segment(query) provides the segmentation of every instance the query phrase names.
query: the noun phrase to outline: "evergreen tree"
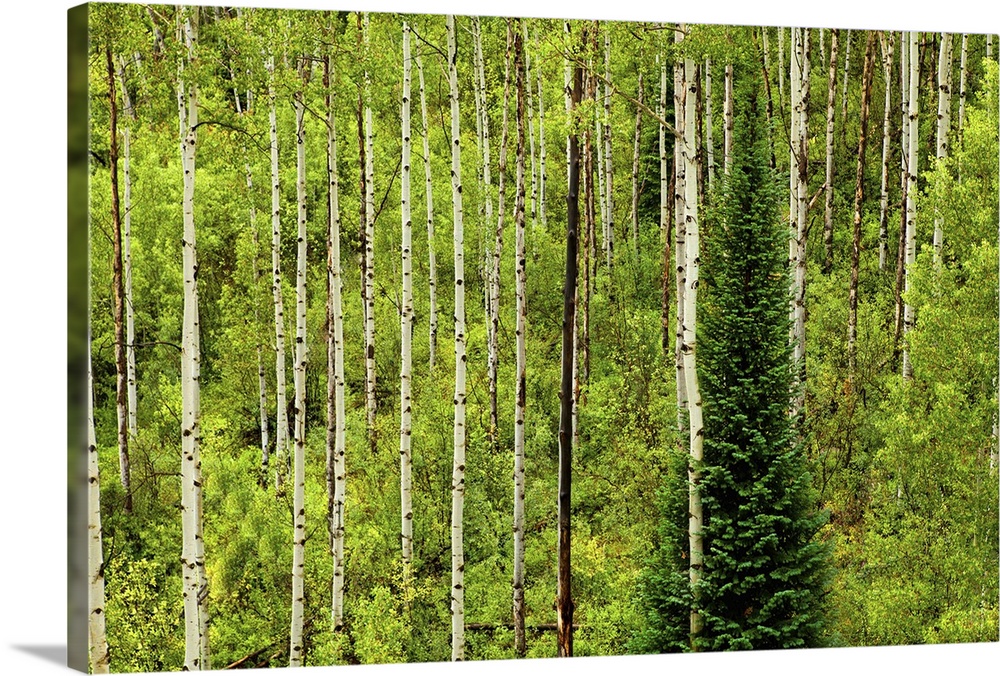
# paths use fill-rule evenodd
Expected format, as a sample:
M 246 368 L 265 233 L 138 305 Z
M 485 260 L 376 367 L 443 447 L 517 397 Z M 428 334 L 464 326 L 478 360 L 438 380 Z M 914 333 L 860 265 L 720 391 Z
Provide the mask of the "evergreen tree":
M 759 649 L 820 645 L 825 624 L 822 600 L 826 577 L 826 548 L 814 538 L 826 515 L 817 512 L 803 453 L 787 411 L 792 380 L 788 312 L 787 234 L 778 212 L 780 195 L 774 174 L 768 166 L 769 149 L 762 106 L 745 73 L 742 110 L 738 110 L 733 165 L 726 182 L 712 237 L 707 240 L 698 370 L 703 384 L 705 439 L 701 489 L 704 506 L 704 565 L 697 595 L 704 626 L 694 645 L 689 642 L 686 609 L 694 596 L 686 583 L 687 551 L 683 526 L 684 484 L 681 465 L 661 495 L 666 516 L 660 530 L 661 546 L 641 582 L 648 625 L 635 640 L 635 647 L 645 651 Z

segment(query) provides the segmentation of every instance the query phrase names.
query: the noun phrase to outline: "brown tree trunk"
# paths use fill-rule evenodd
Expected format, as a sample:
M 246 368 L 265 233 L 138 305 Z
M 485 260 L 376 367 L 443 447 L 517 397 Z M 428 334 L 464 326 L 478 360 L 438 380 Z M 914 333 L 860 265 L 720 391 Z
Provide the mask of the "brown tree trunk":
M 573 373 L 575 306 L 575 294 L 577 283 L 577 261 L 579 213 L 579 140 L 575 133 L 569 137 L 569 182 L 567 200 L 566 269 L 564 284 L 564 308 L 562 328 L 561 404 L 559 430 L 558 521 L 558 572 L 557 627 L 558 656 L 571 658 L 573 645 L 572 624 L 574 605 L 571 593 L 570 546 L 570 518 L 572 433 L 571 424 L 573 397 Z M 582 70 L 578 64 L 574 70 L 571 98 L 571 112 L 575 113 L 581 98 Z

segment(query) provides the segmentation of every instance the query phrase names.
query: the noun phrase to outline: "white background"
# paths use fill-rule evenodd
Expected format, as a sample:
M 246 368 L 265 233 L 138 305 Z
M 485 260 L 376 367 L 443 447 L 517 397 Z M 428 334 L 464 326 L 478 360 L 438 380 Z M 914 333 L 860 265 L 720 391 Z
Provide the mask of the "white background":
M 66 262 L 65 132 L 66 10 L 73 4 L 64 0 L 16 0 L 5 4 L 0 66 L 3 131 L 0 153 L 2 196 L 0 215 L 0 283 L 4 321 L 0 322 L 0 457 L 4 461 L 2 581 L 0 588 L 0 673 L 12 675 L 63 673 L 66 638 L 65 446 Z M 553 16 L 557 17 L 882 28 L 968 32 L 1000 32 L 998 3 L 984 0 L 882 2 L 843 0 L 762 3 L 751 0 L 713 0 L 687 3 L 577 0 L 481 0 L 475 3 L 446 0 L 273 0 L 243 4 L 291 7 Z M 612 673 L 626 670 L 640 674 L 684 673 L 771 674 L 807 672 L 848 676 L 878 672 L 941 673 L 994 673 L 1000 661 L 1000 643 L 970 646 L 844 649 L 819 651 L 531 661 L 515 665 L 508 662 L 362 667 L 353 667 L 350 673 L 411 676 L 435 673 L 500 675 L 512 667 L 527 674 Z M 327 667 L 309 673 L 334 674 L 336 669 Z M 34 261 L 35 246 L 45 257 Z

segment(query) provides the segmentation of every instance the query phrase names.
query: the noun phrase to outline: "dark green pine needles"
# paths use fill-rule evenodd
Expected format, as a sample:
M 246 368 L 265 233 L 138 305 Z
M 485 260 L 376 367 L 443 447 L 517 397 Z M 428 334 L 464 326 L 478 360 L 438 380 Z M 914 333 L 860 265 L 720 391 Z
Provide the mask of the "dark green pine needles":
M 679 457 L 661 497 L 665 514 L 659 547 L 641 581 L 641 592 L 648 624 L 632 645 L 640 651 L 768 649 L 817 646 L 823 644 L 827 549 L 815 536 L 826 517 L 818 510 L 801 446 L 788 413 L 792 382 L 789 322 L 788 230 L 779 217 L 777 180 L 768 166 L 769 148 L 761 107 L 751 82 L 739 92 L 732 171 L 724 185 L 704 257 L 703 285 L 699 295 L 698 369 L 703 398 L 705 436 L 702 493 L 704 512 L 705 565 L 698 591 L 698 607 L 704 619 L 703 631 L 693 642 L 689 632 L 689 610 L 694 597 L 688 583 L 686 458 Z

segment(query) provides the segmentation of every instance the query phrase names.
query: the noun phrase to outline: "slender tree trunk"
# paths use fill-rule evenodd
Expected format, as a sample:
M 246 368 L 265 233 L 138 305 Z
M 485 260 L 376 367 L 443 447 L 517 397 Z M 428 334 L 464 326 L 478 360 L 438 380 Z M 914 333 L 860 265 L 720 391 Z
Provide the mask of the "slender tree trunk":
M 579 304 L 579 289 L 578 284 L 574 288 L 574 311 L 572 319 L 572 382 L 570 415 L 571 443 L 578 443 L 577 414 L 577 408 L 579 396 L 578 361 L 579 348 L 578 341 L 578 314 L 575 309 Z M 574 108 L 573 93 L 573 80 L 574 66 L 569 58 L 564 58 L 564 94 L 566 117 L 567 121 L 573 119 Z M 567 176 L 567 187 L 570 182 L 570 176 L 573 171 L 571 147 L 574 139 L 572 134 L 567 133 L 566 142 Z M 564 21 L 564 31 L 567 46 L 571 44 L 572 37 L 570 21 Z M 579 267 L 579 259 L 573 264 Z M 579 155 L 576 160 L 579 165 Z M 579 166 L 575 170 L 579 173 Z M 610 302 L 614 302 L 613 295 Z M 579 236 L 579 228 L 576 235 Z
M 491 148 L 489 107 L 487 101 L 482 44 L 480 17 L 472 17 L 477 98 L 481 120 L 481 169 L 483 184 L 485 218 L 482 222 L 480 231 L 484 240 L 488 242 L 488 234 L 493 223 L 493 198 Z M 487 243 L 481 269 L 484 292 L 484 304 L 487 328 L 487 346 L 488 352 L 493 349 L 493 333 L 491 293 L 492 281 L 491 265 L 492 253 L 491 246 Z M 491 413 L 496 410 L 495 387 L 491 391 Z M 493 357 L 488 354 L 488 360 Z
M 130 472 L 127 387 L 128 371 L 126 349 L 125 320 L 125 300 L 122 258 L 122 234 L 118 180 L 118 156 L 117 101 L 114 64 L 110 46 L 105 49 L 109 88 L 110 128 L 109 162 L 111 185 L 111 211 L 113 234 L 113 287 L 115 350 L 117 430 L 120 478 L 124 494 L 124 509 L 126 514 L 132 514 L 131 470 Z
M 937 80 L 938 94 L 937 128 L 936 141 L 936 156 L 939 162 L 947 158 L 950 152 L 950 135 L 952 72 L 952 35 L 948 33 L 941 33 L 940 52 L 938 62 L 938 76 Z M 935 219 L 933 239 L 934 260 L 936 265 L 940 265 L 942 259 L 943 237 L 943 220 L 939 214 Z
M 799 120 L 802 112 L 801 100 L 801 90 L 799 84 L 801 71 L 799 67 L 801 63 L 800 44 L 797 28 L 791 28 L 791 35 L 793 44 L 790 68 L 789 149 L 789 269 L 792 273 L 790 306 L 789 311 L 790 341 L 793 346 L 793 384 L 797 389 L 800 375 L 796 319 L 796 304 L 798 297 L 797 266 L 799 241 L 797 236 L 798 182 L 799 178 L 798 165 Z M 793 392 L 792 401 L 792 413 L 797 413 L 797 395 Z
M 697 91 L 695 84 L 695 63 L 688 57 L 684 63 L 686 90 L 684 139 L 683 150 L 686 176 L 684 200 L 685 222 L 685 272 L 684 325 L 682 350 L 688 408 L 690 456 L 688 472 L 689 478 L 689 538 L 690 560 L 689 575 L 694 601 L 690 617 L 691 648 L 698 649 L 697 640 L 702 630 L 703 620 L 699 607 L 698 587 L 703 567 L 702 504 L 700 487 L 703 437 L 702 406 L 696 367 L 697 299 L 700 264 L 698 190 L 697 182 L 698 170 L 696 154 L 694 120 Z
M 303 58 L 298 66 L 302 87 L 294 96 L 297 137 L 297 226 L 296 317 L 296 338 L 294 383 L 295 445 L 293 465 L 293 536 L 292 601 L 289 667 L 303 666 L 303 650 L 305 555 L 305 445 L 307 337 L 306 330 L 306 312 L 307 308 L 306 287 L 307 236 L 305 141 L 305 110 L 303 90 L 308 82 L 311 67 Z
M 579 145 L 577 136 L 574 132 L 569 138 L 569 177 L 567 200 L 566 272 L 563 293 L 563 305 L 561 375 L 560 397 L 561 401 L 559 429 L 558 528 L 559 533 L 557 553 L 558 567 L 557 630 L 558 656 L 571 657 L 573 653 L 572 621 L 574 608 L 571 590 L 571 548 L 570 527 L 572 432 L 573 381 L 575 306 L 577 279 L 577 261 L 579 213 Z M 574 70 L 570 104 L 571 114 L 575 114 L 581 98 L 582 70 L 578 64 Z
M 122 94 L 125 110 L 126 123 L 122 129 L 123 149 L 124 191 L 123 199 L 124 293 L 126 332 L 127 413 L 129 444 L 134 443 L 137 438 L 137 410 L 135 335 L 134 310 L 132 288 L 131 235 L 131 126 L 135 121 L 135 110 L 125 82 L 124 70 L 125 58 L 119 57 L 118 79 L 121 83 Z M 131 495 L 126 497 L 131 503 Z
M 526 401 L 526 306 L 525 198 L 524 163 L 525 139 L 525 93 L 531 89 L 525 86 L 525 81 L 531 82 L 527 72 L 527 58 L 523 72 L 521 66 L 523 46 L 520 36 L 515 31 L 514 54 L 516 81 L 517 174 L 517 195 L 515 205 L 516 352 L 514 452 L 514 503 L 513 526 L 514 552 L 513 577 L 513 617 L 515 640 L 515 652 L 520 658 L 526 655 L 525 627 L 524 574 L 525 541 L 524 535 L 525 483 L 525 431 Z
M 864 172 L 870 101 L 874 66 L 875 31 L 867 31 L 867 35 L 863 71 L 862 97 L 860 116 L 853 223 L 853 240 L 849 292 L 848 345 L 849 377 L 853 379 L 857 365 L 857 327 L 858 285 L 862 231 L 862 211 L 864 200 Z
M 672 218 L 670 203 L 672 195 L 670 185 L 672 174 L 672 168 L 668 161 L 667 149 L 666 130 L 663 124 L 658 124 L 658 144 L 660 164 L 660 231 L 663 256 L 663 268 L 661 290 L 661 348 L 666 358 L 670 356 L 670 336 L 671 332 L 669 319 L 670 277 L 670 237 Z M 667 63 L 662 54 L 656 54 L 660 72 L 660 91 L 657 106 L 657 113 L 660 118 L 666 119 L 667 99 Z
M 725 131 L 724 140 L 724 172 L 728 176 L 731 170 L 733 146 L 734 99 L 733 94 L 733 64 L 727 63 L 725 71 L 725 100 L 724 111 L 725 123 L 724 127 Z
M 825 38 L 825 29 L 820 27 L 819 32 L 820 54 L 820 63 L 825 63 L 827 62 Z
M 402 122 L 401 230 L 402 308 L 401 321 L 400 429 L 401 544 L 404 579 L 409 581 L 413 552 L 413 516 L 411 492 L 412 479 L 411 438 L 411 410 L 412 352 L 411 348 L 413 321 L 412 268 L 411 250 L 412 236 L 410 174 L 411 165 L 410 110 L 411 86 L 410 25 L 404 20 L 402 29 L 403 57 Z
M 535 146 L 535 129 L 533 113 L 534 108 L 531 81 L 530 56 L 526 46 L 528 41 L 528 35 L 527 20 L 521 20 L 522 31 L 521 46 L 524 63 L 524 79 L 528 84 L 526 90 L 527 97 L 526 104 L 527 125 L 531 168 L 531 190 L 530 215 L 533 233 L 537 225 L 538 203 L 538 171 Z
M 965 119 L 965 110 L 967 93 L 966 89 L 967 73 L 968 43 L 968 34 L 963 34 L 961 42 L 960 54 L 959 105 L 959 117 L 957 130 L 960 138 L 962 137 Z
M 916 250 L 916 205 L 915 201 L 918 169 L 919 115 L 919 69 L 920 65 L 919 46 L 919 33 L 911 31 L 908 35 L 909 42 L 908 109 L 908 127 L 907 137 L 908 145 L 907 178 L 905 257 L 904 280 L 904 292 L 908 293 L 911 285 L 910 270 L 915 260 Z M 912 380 L 912 366 L 910 362 L 908 345 L 906 341 L 909 331 L 913 328 L 915 319 L 913 306 L 906 302 L 904 306 L 903 325 L 904 346 L 902 371 L 904 380 Z
M 420 88 L 421 119 L 423 134 L 423 151 L 425 175 L 425 186 L 428 252 L 429 298 L 429 370 L 433 372 L 435 363 L 437 336 L 437 285 L 433 206 L 433 190 L 429 144 L 429 132 L 423 70 L 421 57 L 418 53 L 416 57 Z
M 194 201 L 198 106 L 196 85 L 184 82 L 185 59 L 189 64 L 195 60 L 198 7 L 185 10 L 183 24 L 178 14 L 178 38 L 182 35 L 187 48 L 186 57 L 179 58 L 178 98 L 183 176 L 183 283 L 184 293 L 182 335 L 182 453 L 181 474 L 182 546 L 181 561 L 184 595 L 185 657 L 184 669 L 189 670 L 210 669 L 207 608 L 208 590 L 202 533 L 202 482 L 200 452 L 200 341 Z
M 881 31 L 879 35 L 882 52 L 885 87 L 885 93 L 883 127 L 882 160 L 880 204 L 879 255 L 879 270 L 884 272 L 888 263 L 888 193 L 891 152 L 890 138 L 891 134 L 892 71 L 894 44 L 895 40 L 894 33 Z
M 276 462 L 275 475 L 275 486 L 279 494 L 282 490 L 288 462 L 288 429 L 286 393 L 285 352 L 285 328 L 280 256 L 281 240 L 281 228 L 280 217 L 281 213 L 276 112 L 276 97 L 274 85 L 274 62 L 272 56 L 266 65 L 270 75 L 269 91 L 270 103 L 269 121 L 270 125 L 271 191 L 272 237 L 272 292 L 274 301 L 276 372 L 276 414 L 275 447 Z
M 826 173 L 825 196 L 824 231 L 824 247 L 825 251 L 823 269 L 823 274 L 828 275 L 832 271 L 833 263 L 833 196 L 835 111 L 837 60 L 839 29 L 832 29 L 828 82 L 828 95 L 826 137 Z
M 501 139 L 498 173 L 498 206 L 490 281 L 490 322 L 491 326 L 488 356 L 488 373 L 490 400 L 490 418 L 489 439 L 491 448 L 495 455 L 500 453 L 497 396 L 497 375 L 499 359 L 499 326 L 501 259 L 503 244 L 503 231 L 506 212 L 506 173 L 507 163 L 508 117 L 511 83 L 510 65 L 513 42 L 512 30 L 508 21 L 507 42 L 505 62 Z
M 848 88 L 850 72 L 850 61 L 852 37 L 852 30 L 846 29 L 846 44 L 844 68 L 844 74 L 842 84 L 842 95 L 841 118 L 846 123 L 841 127 L 842 139 L 842 143 L 846 148 L 847 138 L 847 126 Z
M 105 591 L 100 502 L 100 478 L 97 445 L 94 424 L 93 401 L 93 380 L 90 353 L 90 337 L 88 334 L 87 349 L 87 368 L 88 390 L 87 396 L 88 472 L 88 642 L 89 662 L 92 674 L 109 673 L 110 662 L 105 623 Z
M 542 67 L 536 67 L 537 75 L 539 132 L 539 196 L 538 200 L 540 221 L 543 229 L 547 231 L 546 213 L 545 209 L 546 201 L 546 160 L 544 104 Z M 538 39 L 536 31 L 534 40 L 537 48 Z
M 607 217 L 605 221 L 605 235 L 607 239 L 607 243 L 604 248 L 604 253 L 608 268 L 608 287 L 611 291 L 609 295 L 614 300 L 614 285 L 612 281 L 612 273 L 614 269 L 615 251 L 614 178 L 611 148 L 611 35 L 605 26 L 604 37 L 604 188 L 605 192 L 604 201 Z
M 805 381 L 805 303 L 806 281 L 806 233 L 808 205 L 808 111 L 809 89 L 809 58 L 808 29 L 795 30 L 795 85 L 799 90 L 797 98 L 798 113 L 796 114 L 795 163 L 797 167 L 795 216 L 796 220 L 794 233 L 796 258 L 795 262 L 794 339 L 793 356 L 796 375 L 795 383 L 797 390 L 794 397 L 793 414 L 797 415 L 804 409 L 804 390 L 802 385 Z
M 901 139 L 900 150 L 900 224 L 897 249 L 895 286 L 894 291 L 895 302 L 894 357 L 898 357 L 899 342 L 902 336 L 905 312 L 902 297 L 904 283 L 906 254 L 908 172 L 909 162 L 909 40 L 907 32 L 900 32 L 900 104 L 901 120 L 900 135 Z
M 638 104 L 636 108 L 636 117 L 633 150 L 631 214 L 633 254 L 638 261 L 639 216 L 638 212 L 639 190 L 639 170 L 641 146 L 640 147 L 642 126 L 643 82 L 641 71 L 638 76 L 637 93 Z
M 326 472 L 328 499 L 328 515 L 333 565 L 331 620 L 334 631 L 340 631 L 344 624 L 344 508 L 346 481 L 345 450 L 346 432 L 342 282 L 340 242 L 339 178 L 337 168 L 337 146 L 334 86 L 330 79 L 330 63 L 327 55 L 324 64 L 326 68 L 327 108 L 328 255 L 327 354 L 327 465 Z
M 364 164 L 365 186 L 364 194 L 365 208 L 365 235 L 364 239 L 365 255 L 365 276 L 364 280 L 366 368 L 366 411 L 370 451 L 374 456 L 377 446 L 376 414 L 377 410 L 375 356 L 375 315 L 374 252 L 374 188 L 373 127 L 371 103 L 371 79 L 368 66 L 370 56 L 369 35 L 370 16 L 366 11 L 363 21 L 363 32 L 365 59 L 364 86 L 364 137 Z
M 674 66 L 674 102 L 675 128 L 678 135 L 674 140 L 674 208 L 675 230 L 675 288 L 676 298 L 675 337 L 675 379 L 678 435 L 677 440 L 679 450 L 684 451 L 684 438 L 687 434 L 687 410 L 688 404 L 684 356 L 682 348 L 684 341 L 684 314 L 686 306 L 686 253 L 685 249 L 686 235 L 685 200 L 687 178 L 683 139 L 686 138 L 687 122 L 685 115 L 686 87 L 683 61 L 677 61 Z M 681 24 L 674 32 L 675 42 L 679 43 L 684 37 L 685 28 Z
M 785 68 L 784 45 L 785 47 L 784 33 L 785 29 L 781 27 L 778 27 L 778 54 L 779 96 L 783 101 L 784 97 L 784 78 Z M 798 29 L 788 29 L 793 32 Z
M 464 268 L 464 237 L 462 204 L 458 82 L 457 75 L 457 47 L 454 15 L 448 15 L 447 20 L 449 82 L 452 144 L 452 183 L 454 234 L 455 302 L 455 341 L 454 450 L 452 488 L 452 520 L 451 535 L 452 557 L 451 609 L 452 621 L 452 661 L 464 660 L 464 571 L 463 516 L 465 485 L 466 417 L 466 358 Z
M 266 485 L 269 460 L 269 438 L 267 408 L 266 381 L 266 373 L 263 358 L 263 347 L 259 336 L 256 347 L 258 382 L 258 388 L 261 454 L 261 479 L 262 485 Z M 253 204 L 253 191 L 252 170 L 248 160 L 245 166 L 248 195 L 250 199 L 249 218 L 253 244 L 252 272 L 254 283 L 254 292 L 252 296 L 254 308 L 254 327 L 258 326 L 260 322 L 257 295 L 260 286 L 261 274 L 258 261 L 259 243 L 259 238 L 256 215 L 256 210 Z
M 712 80 L 711 73 L 712 61 L 709 57 L 705 63 L 704 89 L 705 105 L 705 117 L 704 136 L 706 151 L 707 173 L 707 183 L 709 194 L 713 191 L 715 167 L 715 158 L 713 138 Z

